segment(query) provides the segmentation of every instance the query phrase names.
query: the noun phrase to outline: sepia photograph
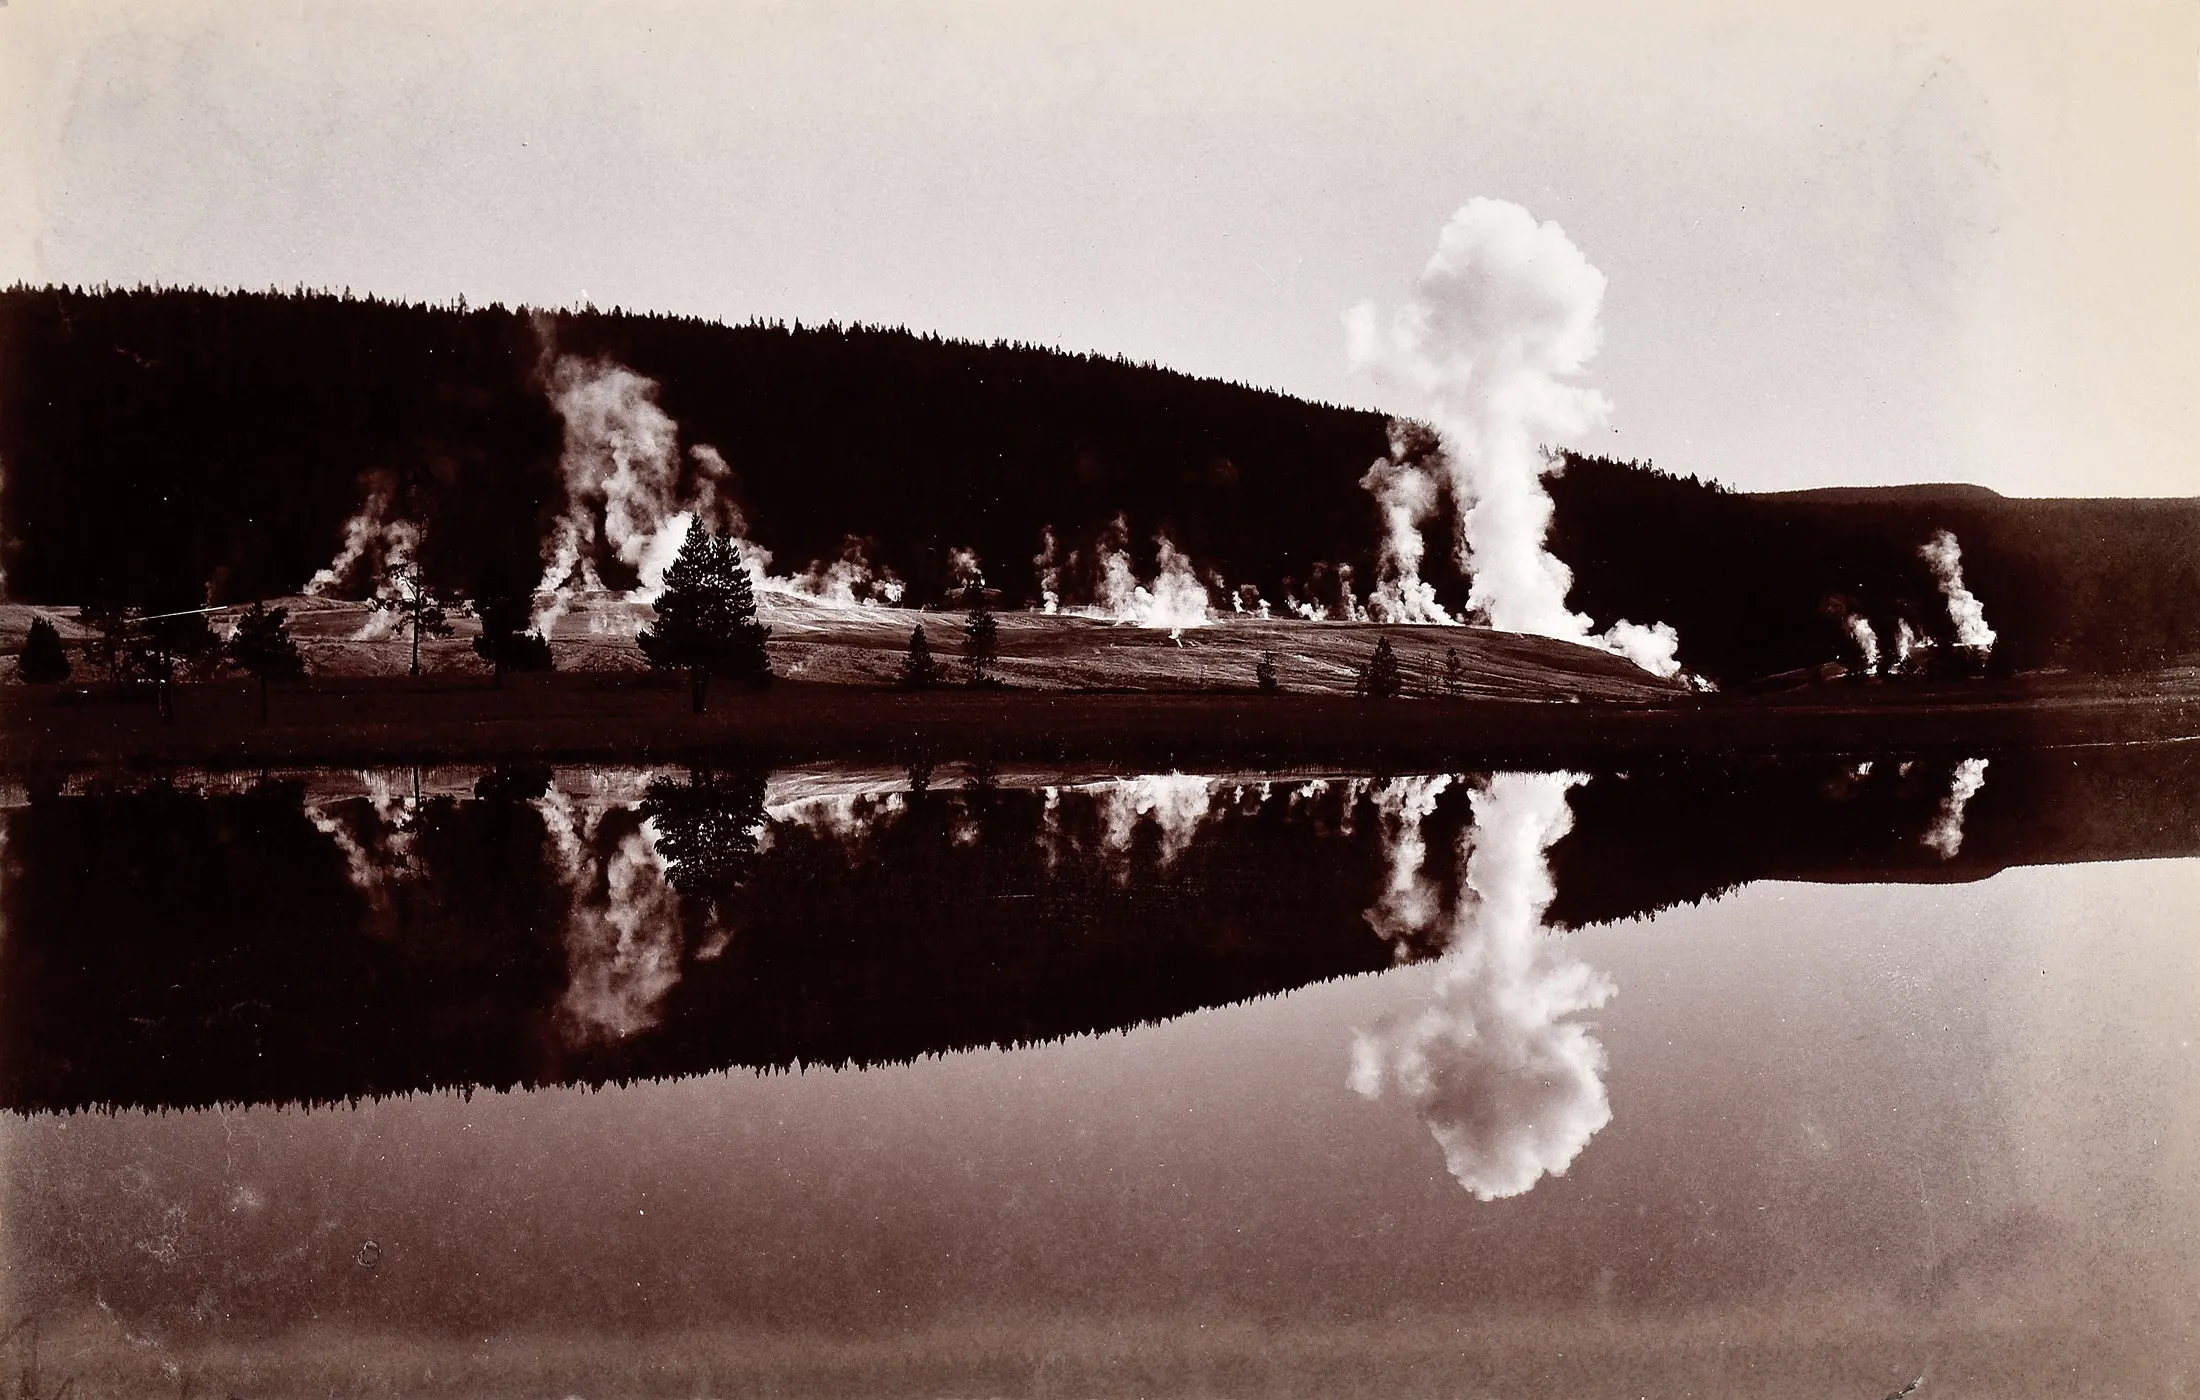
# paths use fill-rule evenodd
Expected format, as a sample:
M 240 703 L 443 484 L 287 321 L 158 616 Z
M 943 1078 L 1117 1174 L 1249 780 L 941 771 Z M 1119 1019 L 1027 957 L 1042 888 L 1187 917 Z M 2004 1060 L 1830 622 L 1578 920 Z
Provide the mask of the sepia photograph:
M 2191 0 L 1275 0 L 0 0 L 0 1400 L 2148 1400 L 2200 1395 L 2200 7 Z

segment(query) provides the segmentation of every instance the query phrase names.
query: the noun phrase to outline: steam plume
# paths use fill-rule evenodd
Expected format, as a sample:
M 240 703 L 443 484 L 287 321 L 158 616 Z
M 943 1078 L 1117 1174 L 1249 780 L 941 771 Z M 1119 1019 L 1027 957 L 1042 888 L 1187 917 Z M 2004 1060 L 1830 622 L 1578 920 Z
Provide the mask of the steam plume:
M 1355 587 L 1355 572 L 1350 562 L 1340 562 L 1335 569 L 1339 595 L 1339 606 L 1338 615 L 1342 620 L 1356 622 L 1367 621 L 1369 616 L 1360 602 Z
M 803 596 L 837 607 L 899 606 L 905 594 L 905 585 L 890 568 L 873 564 L 868 556 L 869 542 L 850 535 L 844 540 L 840 556 L 831 561 L 813 561 L 806 572 L 784 579 L 765 577 L 757 584 L 763 590 Z M 769 555 L 752 547 L 749 557 L 768 560 Z
M 1600 346 L 1599 310 L 1607 282 L 1554 222 L 1539 223 L 1519 205 L 1477 197 L 1453 214 L 1408 301 L 1385 322 L 1371 303 L 1361 303 L 1346 316 L 1351 357 L 1416 392 L 1430 407 L 1458 514 L 1457 557 L 1472 578 L 1467 610 L 1497 628 L 1606 647 L 1663 676 L 1678 673 L 1678 662 L 1664 644 L 1672 629 L 1634 626 L 1622 636 L 1593 637 L 1590 618 L 1566 607 L 1572 572 L 1544 548 L 1554 511 L 1542 478 L 1560 459 L 1544 445 L 1580 435 L 1606 419 L 1610 403 L 1577 379 Z
M 1947 602 L 1949 614 L 1956 630 L 1956 644 L 1983 660 L 1990 654 L 1998 635 L 1986 622 L 1982 603 L 1965 585 L 1962 574 L 1960 547 L 1955 535 L 1941 529 L 1918 552 L 1931 569 Z
M 1371 618 L 1379 622 L 1416 623 L 1449 623 L 1454 620 L 1435 599 L 1433 587 L 1419 577 L 1425 549 L 1421 528 L 1438 510 L 1442 486 L 1436 472 L 1423 462 L 1394 422 L 1389 456 L 1375 460 L 1359 483 L 1375 498 L 1384 526 L 1378 553 L 1376 586 L 1366 605 Z
M 1144 627 L 1167 630 L 1173 640 L 1181 641 L 1183 631 L 1208 625 L 1214 620 L 1209 593 L 1188 559 L 1165 535 L 1157 536 L 1156 572 L 1150 585 L 1138 581 L 1129 551 L 1129 532 L 1126 518 L 1119 515 L 1096 545 L 1099 570 L 1094 606 L 1090 611 L 1099 616 Z
M 1369 1098 L 1392 1086 L 1414 1105 L 1443 1151 L 1448 1168 L 1462 1186 L 1483 1201 L 1525 1193 L 1545 1174 L 1561 1175 L 1610 1116 L 1603 1047 L 1574 1015 L 1602 1006 L 1616 991 L 1610 980 L 1564 953 L 1542 922 L 1554 893 L 1545 852 L 1572 825 L 1566 792 L 1582 779 L 1570 774 L 1499 774 L 1473 796 L 1474 828 L 1462 845 L 1464 877 L 1431 1005 L 1416 1017 L 1357 1037 L 1349 1083 Z
M 1056 537 L 1050 525 L 1042 528 L 1042 546 L 1040 552 L 1032 559 L 1041 592 L 1041 611 L 1048 615 L 1056 614 L 1060 609 L 1063 565 Z
M 984 576 L 979 556 L 975 550 L 967 547 L 960 547 L 949 550 L 949 569 L 953 585 L 958 590 L 974 586 L 983 587 Z
M 599 564 L 607 551 L 636 576 L 629 600 L 653 603 L 693 520 L 729 535 L 757 590 L 845 607 L 898 605 L 906 587 L 893 571 L 869 559 L 870 543 L 850 535 L 834 560 L 813 560 L 804 572 L 785 577 L 771 575 L 772 553 L 747 537 L 747 523 L 734 491 L 734 474 L 720 452 L 709 444 L 694 444 L 683 459 L 678 449 L 678 425 L 658 406 L 656 382 L 612 361 L 561 356 L 546 371 L 547 392 L 565 427 L 561 464 L 566 506 L 551 533 L 534 626 L 547 637 L 578 591 L 601 591 Z
M 560 466 L 566 505 L 553 530 L 549 559 L 536 592 L 544 598 L 534 619 L 535 630 L 547 638 L 577 589 L 601 591 L 597 554 L 602 545 L 636 574 L 644 592 L 661 587 L 663 572 L 675 556 L 690 517 L 681 504 L 677 424 L 657 405 L 657 383 L 611 361 L 559 356 L 547 374 L 547 393 L 565 428 Z M 723 469 L 724 461 L 712 452 L 710 466 Z
M 1907 618 L 1898 618 L 1896 634 L 1892 646 L 1892 655 L 1886 668 L 1890 674 L 1906 672 L 1911 668 L 1913 656 L 1918 646 L 1918 636 Z
M 374 580 L 381 581 L 416 558 L 422 534 L 417 523 L 394 514 L 394 491 L 391 481 L 377 474 L 370 478 L 359 510 L 344 524 L 341 544 L 329 563 L 313 575 L 303 590 L 309 596 L 320 596 L 353 583 L 364 565 Z
M 1841 615 L 1843 624 L 1860 654 L 1862 662 L 1862 671 L 1866 674 L 1878 674 L 1880 662 L 1880 647 L 1876 631 L 1867 618 L 1857 613 L 1844 610 Z
M 1943 860 L 1952 858 L 1959 852 L 1964 838 L 1964 814 L 1969 802 L 1983 786 L 1988 760 L 1981 758 L 1966 758 L 1960 762 L 1951 777 L 1950 790 L 1942 801 L 1933 823 L 1921 838 L 1921 842 Z

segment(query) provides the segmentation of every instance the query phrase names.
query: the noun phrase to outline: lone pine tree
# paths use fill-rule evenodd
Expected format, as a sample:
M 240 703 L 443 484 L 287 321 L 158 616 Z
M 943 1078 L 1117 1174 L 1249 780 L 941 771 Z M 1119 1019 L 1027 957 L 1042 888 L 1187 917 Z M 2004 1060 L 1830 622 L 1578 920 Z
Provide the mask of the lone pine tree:
M 653 668 L 684 668 L 689 672 L 692 709 L 702 713 L 711 675 L 743 680 L 759 687 L 770 685 L 771 672 L 766 643 L 770 631 L 757 620 L 754 589 L 729 535 L 711 532 L 698 519 L 692 522 L 676 558 L 665 572 L 663 589 L 654 605 L 658 624 L 639 633 L 637 643 Z
M 66 680 L 70 672 L 70 665 L 57 630 L 48 618 L 38 617 L 33 619 L 18 659 L 18 672 L 23 681 L 34 684 L 56 684 Z
M 221 655 L 221 643 L 200 609 L 133 616 L 124 644 L 130 671 L 155 684 L 160 719 L 164 723 L 175 722 L 175 678 L 179 666 L 192 667 Z
M 1401 694 L 1403 685 L 1401 669 L 1394 650 L 1388 638 L 1378 638 L 1376 646 L 1362 673 L 1360 688 L 1362 694 L 1369 698 L 1383 699 L 1394 698 Z
M 410 630 L 410 654 L 409 675 L 420 675 L 420 643 L 423 635 L 450 636 L 453 630 L 448 621 L 448 609 L 454 599 L 426 581 L 418 563 L 408 561 L 393 567 L 376 595 L 367 601 L 371 610 L 400 614 L 402 624 Z
M 481 630 L 471 645 L 476 654 L 492 666 L 494 684 L 500 685 L 506 670 L 525 672 L 551 670 L 554 662 L 547 639 L 531 629 L 533 597 L 524 587 L 501 586 L 479 590 L 469 602 L 469 609 L 479 621 Z
M 268 715 L 268 692 L 270 681 L 296 679 L 304 674 L 304 662 L 287 628 L 287 608 L 279 607 L 270 610 L 257 600 L 239 619 L 223 650 L 226 659 L 259 680 L 259 721 L 265 725 Z
M 900 681 L 903 688 L 915 690 L 928 689 L 938 684 L 939 678 L 938 664 L 932 654 L 923 628 L 921 624 L 912 628 L 906 656 L 903 660 Z
M 965 590 L 970 609 L 964 628 L 966 642 L 964 660 L 970 686 L 978 687 L 993 684 L 992 668 L 998 657 L 998 623 L 987 602 L 982 584 L 973 583 Z

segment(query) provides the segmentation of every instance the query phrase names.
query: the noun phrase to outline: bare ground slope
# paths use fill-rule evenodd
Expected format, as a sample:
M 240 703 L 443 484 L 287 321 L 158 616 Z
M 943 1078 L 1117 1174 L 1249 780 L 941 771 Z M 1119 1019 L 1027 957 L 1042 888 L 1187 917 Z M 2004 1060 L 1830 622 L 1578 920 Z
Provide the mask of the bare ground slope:
M 1685 692 L 1593 647 L 1467 627 L 1401 626 L 1232 617 L 1173 638 L 1165 631 L 1086 617 L 999 612 L 999 678 L 1017 690 L 1208 692 L 1254 689 L 1261 654 L 1273 652 L 1280 686 L 1291 693 L 1349 694 L 1379 635 L 1391 638 L 1410 694 L 1441 689 L 1446 649 L 1460 655 L 1462 696 L 1653 703 Z M 933 653 L 958 680 L 964 614 L 885 608 L 834 607 L 785 595 L 765 595 L 759 609 L 773 633 L 770 649 L 779 676 L 818 684 L 880 687 L 895 684 L 913 627 L 923 626 Z M 316 598 L 281 598 L 312 675 L 329 676 L 398 675 L 410 668 L 410 639 L 394 632 L 376 635 L 374 625 L 389 622 L 358 603 Z M 552 639 L 559 671 L 615 675 L 645 669 L 633 636 L 652 619 L 650 607 L 609 595 L 589 598 L 559 622 Z M 0 604 L 0 651 L 18 651 L 33 616 L 48 616 L 73 652 L 92 636 L 71 610 Z M 422 670 L 449 675 L 487 675 L 470 647 L 476 624 L 459 616 L 452 636 L 423 641 Z

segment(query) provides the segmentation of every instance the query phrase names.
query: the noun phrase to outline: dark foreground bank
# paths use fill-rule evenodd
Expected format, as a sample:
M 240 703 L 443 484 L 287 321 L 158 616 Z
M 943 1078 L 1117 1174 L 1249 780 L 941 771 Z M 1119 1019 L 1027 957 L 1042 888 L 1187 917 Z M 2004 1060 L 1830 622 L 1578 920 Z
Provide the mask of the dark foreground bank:
M 784 681 L 764 692 L 715 687 L 706 714 L 691 714 L 684 683 L 657 677 L 538 676 L 511 678 L 500 688 L 475 680 L 331 677 L 276 693 L 267 724 L 257 722 L 257 693 L 244 682 L 179 686 L 173 723 L 164 723 L 150 695 L 12 686 L 0 692 L 0 763 L 10 767 L 192 764 L 207 767 L 519 760 L 679 762 L 702 758 L 760 763 L 907 758 L 940 751 L 1005 761 L 1094 762 L 1141 769 L 1322 763 L 1380 768 L 1527 766 L 1600 762 L 1636 754 L 1851 753 L 1902 750 L 1982 752 L 2067 744 L 2156 742 L 2200 736 L 2200 677 L 2174 672 L 2115 684 L 2044 678 L 1939 687 L 1832 684 L 1782 696 L 1700 696 L 1653 704 L 1559 703 L 1472 698 L 1371 700 L 1331 695 L 1044 693 L 1001 690 L 920 693 Z

